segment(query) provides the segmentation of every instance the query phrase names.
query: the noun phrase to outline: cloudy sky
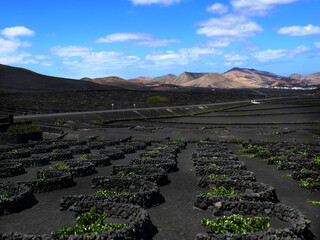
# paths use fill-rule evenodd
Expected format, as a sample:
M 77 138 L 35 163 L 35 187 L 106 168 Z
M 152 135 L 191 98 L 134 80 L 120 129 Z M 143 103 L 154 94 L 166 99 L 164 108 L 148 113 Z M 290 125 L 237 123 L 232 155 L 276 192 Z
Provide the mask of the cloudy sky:
M 0 27 L 0 64 L 22 67 L 45 74 L 69 78 L 100 77 L 115 75 L 125 78 L 132 78 L 140 76 L 149 76 L 153 77 L 171 73 L 178 75 L 185 71 L 198 72 L 217 72 L 222 73 L 234 67 L 252 68 L 269 71 L 285 76 L 294 73 L 306 75 L 320 71 L 320 0 L 234 0 L 228 1 L 194 0 L 8 0 L 1 2 Z

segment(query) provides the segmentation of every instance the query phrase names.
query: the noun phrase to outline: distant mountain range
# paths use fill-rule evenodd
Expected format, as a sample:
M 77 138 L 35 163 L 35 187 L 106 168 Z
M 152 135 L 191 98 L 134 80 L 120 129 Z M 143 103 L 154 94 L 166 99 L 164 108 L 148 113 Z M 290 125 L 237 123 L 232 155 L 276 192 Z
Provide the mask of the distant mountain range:
M 290 75 L 289 78 L 291 78 L 304 81 L 306 83 L 309 85 L 320 85 L 320 72 L 318 72 L 316 73 L 305 76 L 304 76 L 300 74 L 295 73 L 297 74 L 294 74 Z
M 133 79 L 126 80 L 115 76 L 100 78 L 83 78 L 79 80 L 54 77 L 36 73 L 26 69 L 8 66 L 0 64 L 0 90 L 12 91 L 23 90 L 142 90 L 165 91 L 200 91 L 210 88 L 256 88 L 287 87 L 289 88 L 296 87 L 320 86 L 320 72 L 305 76 L 298 74 L 293 74 L 288 77 L 279 76 L 274 73 L 252 69 L 240 68 L 234 68 L 222 74 L 213 72 L 209 73 L 199 73 L 185 72 L 177 76 L 173 74 L 169 74 L 162 76 L 153 78 L 147 77 L 140 77 Z

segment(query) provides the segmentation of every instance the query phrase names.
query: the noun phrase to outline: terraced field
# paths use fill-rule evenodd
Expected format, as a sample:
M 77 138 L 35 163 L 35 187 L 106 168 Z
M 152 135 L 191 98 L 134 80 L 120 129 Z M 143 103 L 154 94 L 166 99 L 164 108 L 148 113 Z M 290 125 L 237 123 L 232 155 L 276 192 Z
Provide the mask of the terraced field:
M 315 203 L 320 201 L 320 161 L 319 99 L 317 95 L 285 100 L 277 100 L 226 108 L 218 108 L 198 114 L 161 118 L 106 122 L 99 125 L 74 119 L 69 123 L 66 115 L 64 125 L 40 125 L 45 129 L 43 141 L 32 141 L 27 143 L 2 145 L 0 149 L 0 238 L 7 239 L 213 239 L 320 239 L 320 206 Z M 254 233 L 234 229 L 228 233 L 214 227 L 214 221 L 223 221 L 224 216 L 239 220 L 240 215 L 246 218 L 260 217 L 265 224 L 261 229 L 253 228 Z M 114 223 L 111 228 L 96 233 L 78 234 L 72 230 L 60 228 L 77 226 L 76 231 L 82 231 L 75 217 L 91 210 L 91 216 L 105 213 L 103 225 Z

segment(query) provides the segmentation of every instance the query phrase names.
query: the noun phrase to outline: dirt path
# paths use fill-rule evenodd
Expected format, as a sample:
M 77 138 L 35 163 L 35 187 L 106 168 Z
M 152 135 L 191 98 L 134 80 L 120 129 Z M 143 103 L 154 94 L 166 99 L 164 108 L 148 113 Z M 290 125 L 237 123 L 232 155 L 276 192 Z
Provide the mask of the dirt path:
M 314 239 L 320 239 L 320 207 L 312 204 L 306 203 L 306 201 L 320 201 L 320 192 L 313 193 L 309 190 L 300 187 L 299 182 L 289 178 L 283 176 L 291 172 L 281 171 L 277 170 L 275 166 L 269 165 L 262 160 L 258 158 L 253 158 L 241 157 L 241 153 L 237 151 L 241 148 L 233 144 L 229 144 L 228 147 L 229 149 L 234 151 L 235 154 L 238 154 L 240 160 L 245 162 L 248 170 L 254 172 L 256 177 L 257 181 L 268 184 L 273 186 L 276 190 L 277 195 L 280 202 L 291 206 L 298 209 L 306 215 L 309 220 L 311 220 L 311 232 L 315 235 Z
M 187 149 L 182 151 L 178 156 L 178 165 L 179 171 L 169 174 L 169 178 L 171 183 L 160 188 L 161 193 L 165 199 L 165 202 L 159 206 L 148 209 L 152 222 L 157 228 L 158 232 L 153 238 L 157 240 L 164 239 L 195 239 L 196 234 L 206 230 L 201 226 L 200 222 L 202 218 L 211 216 L 210 212 L 197 209 L 193 209 L 193 205 L 197 191 L 203 190 L 196 185 L 196 181 L 195 172 L 189 170 L 194 168 L 192 161 L 191 162 L 192 153 L 196 152 L 196 144 L 188 144 Z

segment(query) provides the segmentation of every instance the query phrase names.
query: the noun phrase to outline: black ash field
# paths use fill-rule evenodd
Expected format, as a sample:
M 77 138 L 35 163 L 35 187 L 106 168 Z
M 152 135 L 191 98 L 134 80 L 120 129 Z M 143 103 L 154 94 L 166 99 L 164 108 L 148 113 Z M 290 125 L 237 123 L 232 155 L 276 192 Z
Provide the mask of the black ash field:
M 247 234 L 248 239 L 262 239 L 278 234 L 278 239 L 293 239 L 297 237 L 305 239 L 320 239 L 320 206 L 307 201 L 320 201 L 320 98 L 319 94 L 303 95 L 292 94 L 276 99 L 249 94 L 235 95 L 228 93 L 197 93 L 188 98 L 194 99 L 188 104 L 204 104 L 220 102 L 243 101 L 239 104 L 216 105 L 195 114 L 185 110 L 174 110 L 170 116 L 128 119 L 122 116 L 120 121 L 104 121 L 101 115 L 95 114 L 86 121 L 82 117 L 63 115 L 45 119 L 34 117 L 27 119 L 28 114 L 97 110 L 105 110 L 114 101 L 109 99 L 102 108 L 103 97 L 94 105 L 94 95 L 80 93 L 83 104 L 75 92 L 65 105 L 59 93 L 48 93 L 47 102 L 39 93 L 31 95 L 24 93 L 0 98 L 11 100 L 2 106 L 2 114 L 25 115 L 24 121 L 31 120 L 43 129 L 44 141 L 13 145 L 2 145 L 0 149 L 0 169 L 2 174 L 15 164 L 23 164 L 26 173 L 10 176 L 0 175 L 0 194 L 4 193 L 6 187 L 18 182 L 26 183 L 30 188 L 35 201 L 16 211 L 0 210 L 0 239 L 31 239 L 37 234 L 39 239 L 60 238 L 52 233 L 63 227 L 72 227 L 76 224 L 75 216 L 95 205 L 97 209 L 109 209 L 108 221 L 129 224 L 127 230 L 87 236 L 88 239 L 126 238 L 149 239 L 242 239 L 237 235 L 224 234 L 216 236 L 200 223 L 203 218 L 214 219 L 221 216 L 239 213 L 245 216 L 270 216 L 272 226 L 254 234 Z M 233 186 L 242 196 L 211 196 L 198 194 L 216 186 Z M 101 189 L 108 189 L 119 193 L 102 197 L 89 196 Z M 166 97 L 179 99 L 174 105 L 186 105 L 184 99 L 187 95 L 166 95 Z M 144 97 L 137 103 L 139 107 L 155 107 L 146 103 Z M 119 103 L 124 108 L 130 108 L 133 97 L 124 103 Z M 55 171 L 49 169 L 58 164 L 69 166 Z M 139 204 L 135 212 L 125 204 Z M 260 104 L 251 104 L 250 99 L 259 98 Z M 212 174 L 224 176 L 221 178 L 212 178 Z M 16 189 L 8 194 L 18 195 Z M 21 104 L 24 97 L 27 104 Z M 17 106 L 14 99 L 20 99 Z M 108 204 L 102 203 L 108 198 Z M 72 239 L 80 239 L 73 235 Z M 97 115 L 97 121 L 92 120 Z

